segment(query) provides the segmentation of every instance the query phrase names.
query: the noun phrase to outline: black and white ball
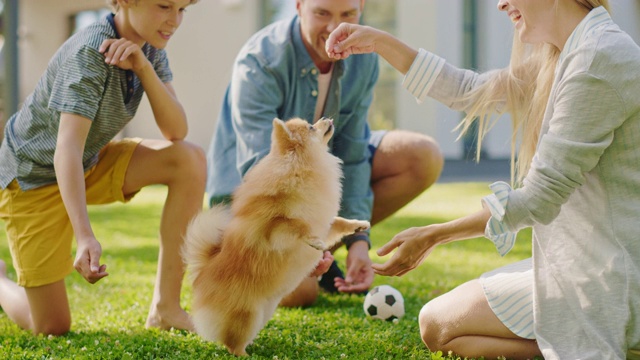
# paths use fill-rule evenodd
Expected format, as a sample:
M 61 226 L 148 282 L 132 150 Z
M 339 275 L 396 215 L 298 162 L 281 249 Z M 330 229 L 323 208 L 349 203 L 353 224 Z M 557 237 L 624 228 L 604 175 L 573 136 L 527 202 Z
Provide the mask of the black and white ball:
M 364 300 L 364 304 L 363 306 L 365 314 L 373 318 L 390 321 L 396 320 L 404 316 L 404 300 L 402 294 L 396 289 L 388 285 L 381 285 L 375 287 L 369 291 Z

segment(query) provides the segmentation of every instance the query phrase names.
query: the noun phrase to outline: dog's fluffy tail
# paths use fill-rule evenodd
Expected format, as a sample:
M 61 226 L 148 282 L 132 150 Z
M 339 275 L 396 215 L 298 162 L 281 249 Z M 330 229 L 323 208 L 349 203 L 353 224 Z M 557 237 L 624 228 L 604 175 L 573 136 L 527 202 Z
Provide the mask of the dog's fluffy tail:
M 196 215 L 187 228 L 184 245 L 182 251 L 182 256 L 187 267 L 188 278 L 191 284 L 195 280 L 202 269 L 209 260 L 219 252 L 224 229 L 229 222 L 231 217 L 228 207 L 223 205 L 217 205 Z

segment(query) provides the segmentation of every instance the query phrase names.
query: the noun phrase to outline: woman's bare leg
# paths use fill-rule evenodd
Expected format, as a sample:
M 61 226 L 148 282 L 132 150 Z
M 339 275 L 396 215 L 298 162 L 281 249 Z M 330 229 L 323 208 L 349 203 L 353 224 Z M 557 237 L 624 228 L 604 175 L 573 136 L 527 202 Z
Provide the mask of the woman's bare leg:
M 479 281 L 476 279 L 461 285 L 449 292 L 425 304 L 420 313 L 419 319 L 421 335 L 424 342 L 431 351 L 439 350 L 445 352 L 452 351 L 459 356 L 495 358 L 501 356 L 511 359 L 530 359 L 541 354 L 535 340 L 521 338 L 514 334 L 498 319 L 489 306 Z

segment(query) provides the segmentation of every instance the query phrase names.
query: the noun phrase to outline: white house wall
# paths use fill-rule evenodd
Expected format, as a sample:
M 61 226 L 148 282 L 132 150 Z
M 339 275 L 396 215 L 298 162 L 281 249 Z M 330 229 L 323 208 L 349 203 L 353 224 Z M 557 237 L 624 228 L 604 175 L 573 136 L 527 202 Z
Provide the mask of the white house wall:
M 189 140 L 207 149 L 230 73 L 232 62 L 243 43 L 259 28 L 260 0 L 201 0 L 188 10 L 182 25 L 167 48 L 174 77 L 173 85 L 187 113 L 190 125 Z M 52 55 L 68 35 L 68 18 L 80 10 L 96 9 L 105 6 L 105 0 L 20 0 L 19 48 L 20 52 L 20 95 L 22 100 L 32 91 Z M 461 66 L 463 59 L 463 1 L 438 0 L 398 0 L 397 4 L 396 35 L 414 47 L 421 47 L 439 54 L 454 65 Z M 463 145 L 455 140 L 457 135 L 451 131 L 463 116 L 430 99 L 421 104 L 400 87 L 401 76 L 398 76 L 397 107 L 396 125 L 400 128 L 423 132 L 436 138 L 447 158 L 461 158 Z M 496 0 L 478 0 L 479 22 L 478 70 L 482 71 L 507 65 L 513 30 L 507 16 L 496 10 Z M 636 42 L 640 42 L 640 0 L 612 0 L 613 16 L 623 29 L 631 34 Z M 485 148 L 491 158 L 509 157 L 510 121 L 505 117 L 485 140 Z M 147 102 L 143 101 L 137 116 L 123 133 L 127 136 L 160 137 Z
M 259 21 L 259 0 L 201 0 L 196 4 L 188 9 L 182 24 L 167 47 L 170 64 L 174 74 L 173 86 L 186 111 L 189 121 L 190 131 L 187 139 L 206 148 L 209 143 L 225 89 L 229 79 L 232 62 L 243 43 L 257 30 Z M 79 11 L 105 8 L 106 0 L 20 0 L 19 6 L 20 16 L 19 42 L 20 60 L 20 97 L 23 101 L 32 91 L 45 69 L 50 58 L 69 35 L 68 18 Z M 150 138 L 160 138 L 162 134 L 157 130 L 148 102 L 143 99 L 137 115 L 123 132 L 124 136 L 134 136 Z
M 188 9 L 181 26 L 168 45 L 167 50 L 174 77 L 172 84 L 187 114 L 190 129 L 187 139 L 207 149 L 209 145 L 222 101 L 230 76 L 233 61 L 241 47 L 250 36 L 258 29 L 259 15 L 259 2 L 255 0 L 202 0 Z M 135 120 L 126 128 L 125 136 L 135 136 L 159 138 L 161 135 L 154 123 L 152 113 L 147 101 L 143 100 Z
M 463 1 L 413 0 L 398 1 L 397 36 L 413 46 L 423 48 L 439 55 L 455 66 L 462 67 L 464 55 L 463 34 Z M 463 154 L 462 141 L 456 141 L 458 133 L 453 130 L 462 117 L 461 113 L 452 110 L 432 99 L 428 99 L 420 105 L 412 96 L 398 84 L 398 127 L 421 132 L 431 135 L 437 139 L 446 158 L 461 158 Z M 509 20 L 497 11 L 493 0 L 478 0 L 479 30 L 477 34 L 479 45 L 477 56 L 479 71 L 507 66 L 512 36 L 512 28 Z M 511 127 L 509 119 L 505 116 L 485 139 L 485 149 L 492 158 L 508 158 L 510 150 L 509 142 Z
M 33 90 L 44 71 L 50 59 L 58 48 L 67 38 L 69 34 L 68 22 L 69 16 L 80 11 L 105 7 L 105 0 L 19 0 L 19 20 L 20 24 L 18 29 L 19 45 L 20 99 L 24 100 Z
M 462 30 L 463 16 L 462 7 L 462 1 L 422 0 L 405 0 L 397 2 L 397 31 L 395 35 L 415 48 L 423 48 L 436 53 L 455 65 L 461 66 L 463 61 Z M 459 113 L 452 111 L 434 100 L 428 99 L 420 104 L 398 83 L 397 99 L 398 103 L 396 124 L 399 128 L 421 132 L 429 135 L 437 139 L 446 158 L 459 158 L 462 153 L 461 144 L 455 141 L 456 135 L 452 131 L 460 118 Z

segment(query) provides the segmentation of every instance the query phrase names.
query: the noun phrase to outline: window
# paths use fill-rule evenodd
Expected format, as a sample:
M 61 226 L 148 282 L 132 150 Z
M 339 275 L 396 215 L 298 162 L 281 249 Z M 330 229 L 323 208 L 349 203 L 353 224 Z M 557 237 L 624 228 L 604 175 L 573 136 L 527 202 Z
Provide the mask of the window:
M 70 35 L 74 34 L 79 30 L 93 23 L 109 14 L 110 10 L 106 8 L 102 8 L 103 9 L 81 11 L 71 16 L 70 21 Z

